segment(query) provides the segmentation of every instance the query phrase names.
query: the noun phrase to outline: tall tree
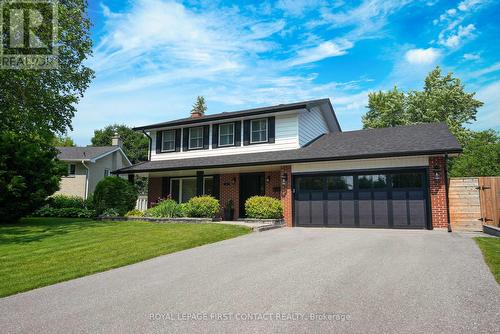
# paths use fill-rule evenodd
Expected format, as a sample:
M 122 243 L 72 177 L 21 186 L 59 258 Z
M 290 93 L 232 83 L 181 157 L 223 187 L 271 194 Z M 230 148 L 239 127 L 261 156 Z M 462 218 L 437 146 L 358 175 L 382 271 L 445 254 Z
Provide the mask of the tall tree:
M 204 115 L 204 114 L 207 110 L 207 108 L 205 100 L 203 96 L 198 96 L 195 103 L 194 104 L 191 111 L 191 114 L 197 114 Z
M 58 68 L 47 70 L 23 69 L 0 70 L 0 214 L 3 222 L 14 222 L 44 204 L 45 198 L 56 191 L 61 177 L 64 173 L 64 169 L 56 160 L 57 152 L 52 145 L 53 136 L 61 135 L 71 128 L 71 121 L 76 111 L 75 106 L 90 83 L 93 76 L 92 70 L 85 66 L 84 62 L 91 53 L 92 42 L 89 33 L 90 22 L 86 14 L 86 0 L 66 0 L 58 2 L 58 40 L 51 43 L 58 45 Z
M 368 112 L 362 118 L 364 128 L 386 127 L 419 123 L 436 122 L 442 121 L 446 122 L 459 141 L 464 145 L 468 131 L 463 126 L 476 120 L 477 109 L 484 104 L 474 98 L 475 93 L 467 93 L 459 78 L 454 78 L 452 73 L 442 76 L 440 67 L 436 67 L 426 78 L 423 90 L 419 91 L 413 90 L 406 93 L 398 91 L 396 87 L 391 91 L 373 93 L 369 94 Z
M 149 141 L 144 135 L 131 129 L 125 125 L 113 124 L 114 125 L 109 125 L 102 129 L 95 130 L 91 142 L 93 146 L 107 146 L 112 144 L 112 138 L 116 133 L 120 136 L 123 142 L 123 150 L 131 162 L 135 164 L 141 161 L 145 161 L 148 159 Z
M 72 147 L 76 146 L 76 145 L 72 138 L 68 136 L 57 136 L 53 138 L 52 145 L 56 147 Z

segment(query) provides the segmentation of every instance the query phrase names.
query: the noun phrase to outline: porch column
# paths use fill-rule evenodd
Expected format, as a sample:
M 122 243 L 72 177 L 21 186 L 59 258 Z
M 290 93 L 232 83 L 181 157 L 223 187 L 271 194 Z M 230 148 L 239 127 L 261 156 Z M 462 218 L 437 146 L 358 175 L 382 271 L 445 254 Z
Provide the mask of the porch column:
M 286 226 L 292 227 L 293 223 L 292 202 L 293 195 L 292 192 L 292 180 L 291 165 L 285 165 L 281 167 L 281 200 L 283 208 L 283 215 Z

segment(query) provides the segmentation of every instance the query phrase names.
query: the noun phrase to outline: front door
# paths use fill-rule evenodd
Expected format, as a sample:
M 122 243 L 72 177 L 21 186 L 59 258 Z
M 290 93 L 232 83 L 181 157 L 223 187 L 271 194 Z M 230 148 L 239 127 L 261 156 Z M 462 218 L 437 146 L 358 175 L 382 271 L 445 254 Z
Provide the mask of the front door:
M 240 205 L 239 210 L 240 214 L 240 218 L 244 218 L 246 216 L 245 211 L 245 203 L 247 199 L 253 196 L 260 195 L 262 196 L 265 195 L 265 173 L 250 173 L 246 174 L 240 174 Z

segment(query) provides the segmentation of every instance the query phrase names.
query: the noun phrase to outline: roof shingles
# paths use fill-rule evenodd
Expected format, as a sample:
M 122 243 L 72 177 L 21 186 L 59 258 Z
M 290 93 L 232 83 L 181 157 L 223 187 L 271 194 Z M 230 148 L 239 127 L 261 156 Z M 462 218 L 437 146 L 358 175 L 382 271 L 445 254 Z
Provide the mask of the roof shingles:
M 117 146 L 105 146 L 95 147 L 89 146 L 87 147 L 56 147 L 57 150 L 59 150 L 58 159 L 63 161 L 66 160 L 76 161 L 77 160 L 87 160 L 85 161 L 91 160 L 99 156 L 117 149 Z

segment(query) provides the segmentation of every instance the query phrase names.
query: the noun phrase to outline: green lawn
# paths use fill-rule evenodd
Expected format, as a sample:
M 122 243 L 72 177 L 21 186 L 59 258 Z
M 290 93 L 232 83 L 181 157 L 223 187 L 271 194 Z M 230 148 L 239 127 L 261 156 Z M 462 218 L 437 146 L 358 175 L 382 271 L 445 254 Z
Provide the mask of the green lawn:
M 215 224 L 162 224 L 143 222 L 105 222 L 82 219 L 36 218 L 29 218 L 16 225 L 0 225 L 0 297 L 36 288 L 137 262 L 158 256 L 246 234 L 251 231 L 247 227 Z
M 475 240 L 482 252 L 486 263 L 487 263 L 497 282 L 500 284 L 500 238 L 496 237 L 476 237 Z

